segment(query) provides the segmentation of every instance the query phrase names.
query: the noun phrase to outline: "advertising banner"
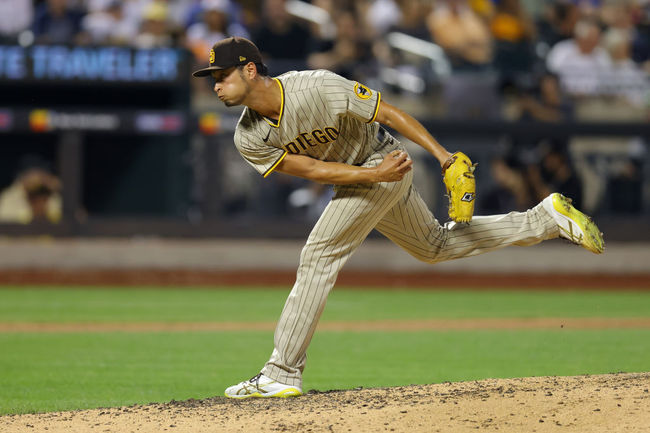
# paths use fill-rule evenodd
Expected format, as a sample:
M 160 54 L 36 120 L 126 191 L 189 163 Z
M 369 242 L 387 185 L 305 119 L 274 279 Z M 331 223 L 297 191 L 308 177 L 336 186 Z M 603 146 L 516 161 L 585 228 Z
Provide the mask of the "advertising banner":
M 171 48 L 147 49 L 135 49 L 123 47 L 91 47 L 43 46 L 39 45 L 28 47 L 0 45 L 0 82 L 23 81 L 63 81 L 134 84 L 140 85 L 185 82 L 189 81 L 189 68 L 186 60 L 185 51 Z

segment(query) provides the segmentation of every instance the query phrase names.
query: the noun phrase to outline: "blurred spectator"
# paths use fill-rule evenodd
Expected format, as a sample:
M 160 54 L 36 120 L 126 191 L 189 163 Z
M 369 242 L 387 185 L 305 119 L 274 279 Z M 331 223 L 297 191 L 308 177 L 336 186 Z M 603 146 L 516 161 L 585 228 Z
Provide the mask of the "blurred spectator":
M 600 91 L 600 79 L 609 70 L 611 62 L 607 53 L 603 48 L 599 46 L 601 32 L 599 26 L 593 20 L 581 20 L 575 25 L 574 38 L 560 42 L 553 46 L 546 59 L 546 63 L 549 70 L 559 75 L 561 84 L 564 90 L 572 96 L 590 96 L 597 95 Z
M 288 12 L 286 8 L 286 0 L 264 0 L 261 26 L 252 32 L 253 39 L 264 57 L 270 59 L 292 60 L 293 69 L 302 69 L 301 64 L 308 56 L 312 40 L 311 34 L 306 26 L 296 21 Z M 269 60 L 269 67 L 272 74 L 286 71 L 286 67 L 280 65 L 276 66 Z
M 399 0 L 397 4 L 400 10 L 399 19 L 391 26 L 390 31 L 395 31 L 407 34 L 420 39 L 431 40 L 431 34 L 428 29 L 426 19 L 432 9 L 428 1 L 420 0 Z
M 466 0 L 442 0 L 436 6 L 426 20 L 434 42 L 441 46 L 450 59 L 455 70 L 477 70 L 484 69 L 492 62 L 492 39 L 488 26 L 469 6 Z
M 374 0 L 371 5 L 364 10 L 364 14 L 362 18 L 366 23 L 370 25 L 373 30 L 372 36 L 376 37 L 387 33 L 390 28 L 396 25 L 402 19 L 402 11 L 395 0 Z
M 633 12 L 636 20 L 636 26 L 632 30 L 632 57 L 634 61 L 642 65 L 646 72 L 650 74 L 650 2 L 646 1 L 643 5 L 639 2 Z
M 361 69 L 371 61 L 368 57 L 371 51 L 369 45 L 363 40 L 360 27 L 357 19 L 353 12 L 349 11 L 344 11 L 337 14 L 335 18 L 336 25 L 336 40 L 329 42 L 321 42 L 321 46 L 318 52 L 313 53 L 308 57 L 307 64 L 310 69 L 327 69 L 351 79 L 362 79 L 359 77 Z
M 168 19 L 172 28 L 177 32 L 183 30 L 187 27 L 191 12 L 196 6 L 197 0 L 165 0 L 169 11 Z M 161 0 L 153 0 L 157 2 Z
M 32 0 L 0 0 L 0 43 L 15 43 L 18 36 L 21 32 L 30 28 L 34 13 Z
M 633 2 L 629 0 L 623 0 L 625 1 L 606 2 L 601 6 L 598 16 L 603 25 L 609 28 L 615 28 L 630 31 L 634 26 L 635 14 Z
M 487 22 L 489 22 L 492 17 L 494 13 L 494 4 L 499 0 L 469 0 L 468 4 L 477 15 Z
M 169 47 L 174 45 L 173 32 L 173 28 L 169 19 L 169 9 L 166 2 L 154 0 L 145 7 L 143 11 L 139 34 L 135 38 L 133 42 L 134 46 L 141 49 L 149 49 L 154 48 Z
M 485 193 L 481 200 L 481 211 L 490 214 L 495 214 L 515 210 L 522 211 L 529 208 L 532 202 L 526 178 L 523 174 L 521 165 L 516 158 L 511 155 L 509 156 L 495 158 L 491 161 L 490 168 L 491 177 L 494 182 L 494 186 Z
M 615 96 L 621 98 L 630 105 L 641 108 L 648 104 L 650 95 L 650 88 L 647 74 L 631 58 L 631 43 L 629 31 L 619 28 L 610 28 L 604 35 L 604 45 L 610 55 L 612 63 L 610 69 L 604 77 L 602 82 L 603 90 L 606 94 Z
M 0 193 L 0 223 L 13 223 L 28 224 L 34 222 L 47 222 L 56 223 L 60 221 L 62 213 L 62 203 L 60 194 L 61 184 L 59 179 L 48 171 L 39 167 L 32 167 L 22 172 L 11 185 Z
M 522 120 L 528 120 L 546 122 L 557 122 L 569 120 L 573 117 L 573 105 L 565 96 L 561 89 L 558 77 L 552 73 L 546 72 L 541 76 L 537 85 L 529 91 L 520 92 L 517 97 L 516 105 L 519 112 L 517 117 Z
M 95 44 L 127 45 L 131 43 L 138 33 L 138 29 L 133 20 L 127 20 L 124 12 L 122 3 L 118 0 L 111 0 L 109 3 L 105 4 L 104 9 L 98 9 L 86 15 L 82 21 L 82 27 L 84 32 L 85 42 Z
M 241 24 L 234 22 L 230 22 L 229 16 L 230 8 L 230 0 L 201 0 L 201 21 L 192 25 L 187 29 L 186 36 L 186 42 L 187 46 L 193 53 L 197 61 L 204 62 L 209 49 L 218 41 L 227 37 L 236 36 L 250 38 L 248 32 Z
M 309 24 L 309 29 L 311 36 L 317 44 L 324 41 L 332 41 L 336 35 L 336 24 L 333 17 L 340 13 L 348 11 L 353 14 L 359 26 L 358 31 L 362 38 L 367 39 L 371 39 L 373 33 L 368 31 L 367 24 L 361 18 L 364 13 L 360 13 L 367 6 L 366 2 L 358 2 L 355 7 L 349 6 L 342 6 L 343 1 L 337 0 L 312 0 L 311 4 L 325 13 L 327 18 L 324 16 L 314 16 L 313 19 Z
M 571 2 L 577 6 L 579 13 L 580 17 L 584 18 L 593 19 L 598 19 L 603 5 L 603 1 L 599 0 L 571 0 Z
M 80 36 L 81 28 L 81 23 L 84 13 L 80 10 L 68 6 L 67 0 L 48 0 L 38 5 L 35 11 L 33 26 L 33 31 L 36 43 L 47 44 L 67 44 L 76 42 Z
M 539 201 L 553 192 L 559 192 L 564 195 L 572 198 L 574 206 L 581 208 L 583 194 L 581 181 L 574 168 L 567 150 L 565 143 L 555 142 L 542 142 L 539 147 L 541 158 L 541 164 L 532 164 L 528 166 L 527 177 L 534 195 L 533 201 Z
M 261 27 L 261 13 L 263 0 L 237 0 L 236 4 L 239 8 L 237 15 L 237 21 L 250 32 L 254 29 Z
M 534 23 L 519 0 L 498 0 L 496 10 L 490 22 L 490 27 L 495 43 L 495 54 L 494 65 L 502 74 L 508 76 L 518 73 L 530 72 L 533 61 L 533 42 L 536 37 L 536 31 Z
M 411 51 L 395 47 L 386 36 L 390 33 L 398 33 L 427 42 L 431 41 L 431 35 L 428 28 L 427 19 L 432 10 L 431 2 L 424 0 L 398 0 L 392 1 L 379 0 L 372 2 L 355 2 L 355 10 L 358 17 L 358 24 L 364 38 L 364 67 L 366 67 L 366 80 L 375 78 L 379 80 L 393 92 L 411 94 L 421 94 L 426 88 L 427 80 L 435 74 L 431 67 L 431 62 L 424 52 L 420 55 Z
M 503 142 L 508 144 L 508 151 L 506 157 L 496 159 L 492 164 L 492 175 L 497 185 L 493 193 L 504 203 L 512 202 L 512 208 L 523 210 L 537 203 L 540 196 L 546 191 L 553 192 L 555 186 L 563 188 L 568 193 L 575 190 L 572 186 L 567 186 L 557 179 L 565 177 L 566 172 L 558 169 L 554 156 L 565 155 L 566 141 L 554 141 L 550 146 L 548 140 L 537 142 L 523 136 L 503 136 Z M 546 71 L 539 76 L 533 86 L 515 90 L 515 115 L 513 119 L 536 122 L 562 122 L 573 118 L 573 104 L 561 90 L 558 76 Z M 570 182 L 574 182 L 574 170 L 570 168 Z M 504 207 L 497 211 L 505 211 L 509 207 Z
M 646 71 L 650 74 L 650 1 L 644 0 L 628 0 L 621 2 L 609 2 L 602 6 L 601 17 L 602 21 L 608 28 L 626 33 L 630 43 L 630 58 L 635 62 L 643 67 L 646 66 Z
M 490 199 L 505 207 L 495 208 L 482 204 L 483 212 L 501 212 L 511 209 L 524 210 L 538 202 L 538 198 L 543 191 L 550 190 L 549 179 L 551 170 L 540 170 L 539 166 L 543 165 L 544 157 L 548 157 L 549 149 L 548 140 L 536 141 L 521 135 L 504 135 L 499 143 L 506 147 L 505 156 L 496 158 L 491 165 L 491 174 L 496 185 L 490 192 Z M 573 119 L 573 104 L 562 91 L 557 76 L 545 70 L 532 85 L 507 89 L 514 94 L 514 113 L 513 120 L 520 120 L 536 122 L 559 122 Z M 553 149 L 558 152 L 566 147 L 566 142 L 561 140 L 553 142 Z
M 479 15 L 471 8 L 468 0 L 443 0 L 434 7 L 428 18 L 428 25 L 434 41 L 444 50 L 452 66 L 452 74 L 444 79 L 442 93 L 447 117 L 457 119 L 495 119 L 500 117 L 501 107 L 500 95 L 498 93 L 498 75 L 492 71 L 493 41 L 487 18 Z
M 547 55 L 550 48 L 562 41 L 573 37 L 575 25 L 579 18 L 579 10 L 574 4 L 561 0 L 557 0 L 546 7 L 545 11 L 537 22 L 536 25 L 538 36 L 537 54 L 544 58 Z

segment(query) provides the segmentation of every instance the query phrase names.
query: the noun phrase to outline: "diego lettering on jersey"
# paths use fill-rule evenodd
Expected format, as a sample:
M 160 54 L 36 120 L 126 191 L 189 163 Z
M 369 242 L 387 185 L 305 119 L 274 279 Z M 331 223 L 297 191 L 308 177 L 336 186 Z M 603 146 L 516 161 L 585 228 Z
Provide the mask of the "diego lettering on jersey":
M 339 135 L 339 131 L 333 127 L 327 127 L 322 130 L 317 128 L 309 133 L 301 133 L 293 139 L 294 140 L 284 145 L 283 148 L 289 153 L 294 154 L 298 154 L 302 151 L 312 147 L 326 144 L 336 140 Z

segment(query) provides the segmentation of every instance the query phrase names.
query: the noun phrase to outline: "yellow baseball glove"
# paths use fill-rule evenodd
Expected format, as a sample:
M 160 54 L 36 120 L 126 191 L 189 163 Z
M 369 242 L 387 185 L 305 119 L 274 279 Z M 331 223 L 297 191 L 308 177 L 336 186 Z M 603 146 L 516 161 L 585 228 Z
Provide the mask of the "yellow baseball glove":
M 468 156 L 461 152 L 455 152 L 444 164 L 442 170 L 443 180 L 446 186 L 449 203 L 448 212 L 451 219 L 457 222 L 470 222 L 473 216 L 476 191 L 474 172 L 477 165 L 472 163 Z

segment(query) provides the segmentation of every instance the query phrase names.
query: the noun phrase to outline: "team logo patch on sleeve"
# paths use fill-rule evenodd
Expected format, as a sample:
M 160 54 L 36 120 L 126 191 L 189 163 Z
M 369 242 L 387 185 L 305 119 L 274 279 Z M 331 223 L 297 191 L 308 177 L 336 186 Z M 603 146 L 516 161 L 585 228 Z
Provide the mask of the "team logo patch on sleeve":
M 372 95 L 372 91 L 367 87 L 357 82 L 354 87 L 354 91 L 357 97 L 364 100 L 370 98 Z

